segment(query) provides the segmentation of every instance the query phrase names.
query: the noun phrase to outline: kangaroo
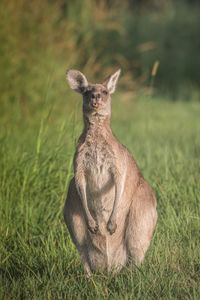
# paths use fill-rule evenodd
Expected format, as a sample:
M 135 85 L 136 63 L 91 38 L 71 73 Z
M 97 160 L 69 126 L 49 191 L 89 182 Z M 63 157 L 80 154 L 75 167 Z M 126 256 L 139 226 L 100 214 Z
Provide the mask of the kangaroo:
M 67 71 L 67 79 L 71 88 L 82 95 L 83 99 L 83 111 L 84 129 L 78 140 L 74 157 L 74 176 L 70 182 L 67 197 L 63 211 L 66 224 L 72 239 L 78 251 L 86 273 L 89 277 L 92 271 L 114 272 L 128 265 L 132 262 L 137 265 L 141 263 L 150 244 L 157 221 L 156 200 L 151 188 L 147 182 L 143 177 L 136 163 L 126 147 L 121 144 L 113 134 L 110 127 L 111 111 L 111 99 L 110 95 L 114 92 L 120 73 L 120 69 L 115 72 L 99 84 L 91 84 L 80 71 L 71 69 Z

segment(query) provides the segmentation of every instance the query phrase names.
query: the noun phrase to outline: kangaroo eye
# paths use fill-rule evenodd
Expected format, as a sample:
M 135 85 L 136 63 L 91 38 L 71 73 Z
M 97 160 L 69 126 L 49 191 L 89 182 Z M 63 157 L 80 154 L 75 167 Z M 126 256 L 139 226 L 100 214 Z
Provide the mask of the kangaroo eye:
M 108 93 L 105 89 L 103 92 L 104 95 L 107 95 Z

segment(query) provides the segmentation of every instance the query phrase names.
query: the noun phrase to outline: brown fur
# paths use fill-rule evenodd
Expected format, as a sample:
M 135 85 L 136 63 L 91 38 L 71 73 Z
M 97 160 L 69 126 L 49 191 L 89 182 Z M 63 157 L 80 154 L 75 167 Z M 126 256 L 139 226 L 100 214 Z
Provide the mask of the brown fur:
M 89 276 L 92 270 L 103 270 L 107 272 L 111 270 L 118 270 L 132 261 L 137 264 L 143 260 L 144 255 L 150 244 L 157 220 L 156 204 L 156 200 L 151 188 L 147 182 L 142 176 L 136 163 L 129 152 L 117 139 L 113 134 L 110 127 L 111 107 L 111 103 L 110 94 L 114 92 L 115 88 L 120 72 L 119 70 L 110 76 L 106 78 L 102 84 L 90 84 L 81 72 L 74 70 L 68 70 L 67 77 L 71 88 L 83 95 L 83 107 L 84 129 L 78 141 L 74 158 L 74 178 L 71 180 L 64 209 L 64 217 L 72 239 L 77 248 L 86 272 Z

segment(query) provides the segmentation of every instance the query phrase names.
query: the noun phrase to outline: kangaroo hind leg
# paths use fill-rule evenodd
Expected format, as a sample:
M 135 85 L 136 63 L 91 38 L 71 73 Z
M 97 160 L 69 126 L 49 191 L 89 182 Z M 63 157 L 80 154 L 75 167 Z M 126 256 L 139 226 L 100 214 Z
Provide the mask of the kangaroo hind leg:
M 63 212 L 65 221 L 71 237 L 78 251 L 85 270 L 85 271 L 88 277 L 91 273 L 87 251 L 87 245 L 88 235 L 87 228 L 84 216 L 80 198 L 77 192 L 74 178 L 73 178 L 70 183 L 66 200 Z
M 130 208 L 127 225 L 125 238 L 126 240 L 127 251 L 128 259 L 132 261 L 137 265 L 138 265 L 143 261 L 145 253 L 149 247 L 157 221 L 156 200 L 150 187 L 147 182 L 143 179 L 136 192 Z

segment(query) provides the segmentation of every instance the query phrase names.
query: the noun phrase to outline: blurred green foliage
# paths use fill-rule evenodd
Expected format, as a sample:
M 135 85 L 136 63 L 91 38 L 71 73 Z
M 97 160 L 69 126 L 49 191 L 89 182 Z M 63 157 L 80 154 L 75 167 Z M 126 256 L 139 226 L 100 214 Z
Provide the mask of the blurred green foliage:
M 200 125 L 199 120 L 200 108 L 199 103 L 178 101 L 173 103 L 168 99 L 189 100 L 198 99 L 199 93 L 200 35 L 199 0 L 122 0 L 0 0 L 0 7 L 0 146 L 0 299 L 133 299 L 200 299 L 199 238 L 200 221 L 199 216 Z M 86 279 L 77 253 L 67 232 L 62 215 L 62 211 L 69 181 L 73 174 L 72 168 L 74 148 L 82 127 L 81 114 L 81 97 L 71 91 L 66 83 L 65 74 L 67 68 L 77 68 L 84 72 L 90 81 L 101 80 L 119 67 L 123 68 L 123 75 L 118 83 L 123 91 L 122 98 L 119 92 L 113 96 L 112 127 L 120 141 L 127 146 L 133 154 L 142 172 L 151 184 L 158 200 L 159 221 L 154 239 L 141 268 L 119 274 L 115 277 L 105 276 L 94 276 L 90 282 Z M 133 101 L 136 90 L 138 98 Z M 152 92 L 162 94 L 150 96 Z
M 88 75 L 89 79 L 100 79 L 120 66 L 124 73 L 120 82 L 122 87 L 134 91 L 141 87 L 145 90 L 154 86 L 158 92 L 169 92 L 175 96 L 182 91 L 186 92 L 185 99 L 190 100 L 191 90 L 199 86 L 200 80 L 199 72 L 200 64 L 199 50 L 200 46 L 200 37 L 199 33 L 200 23 L 199 13 L 200 7 L 196 1 L 147 1 L 87 0 L 83 1 L 77 0 L 71 1 L 63 0 L 53 1 L 1 0 L 0 5 L 0 64 L 1 70 L 0 75 L 1 107 L 8 101 L 12 102 L 18 100 L 22 105 L 25 112 L 28 104 L 36 108 L 44 98 L 49 80 L 52 80 L 53 88 L 50 98 L 66 97 L 65 72 L 67 68 L 79 68 Z M 158 71 L 153 81 L 151 73 L 155 61 L 159 61 Z

